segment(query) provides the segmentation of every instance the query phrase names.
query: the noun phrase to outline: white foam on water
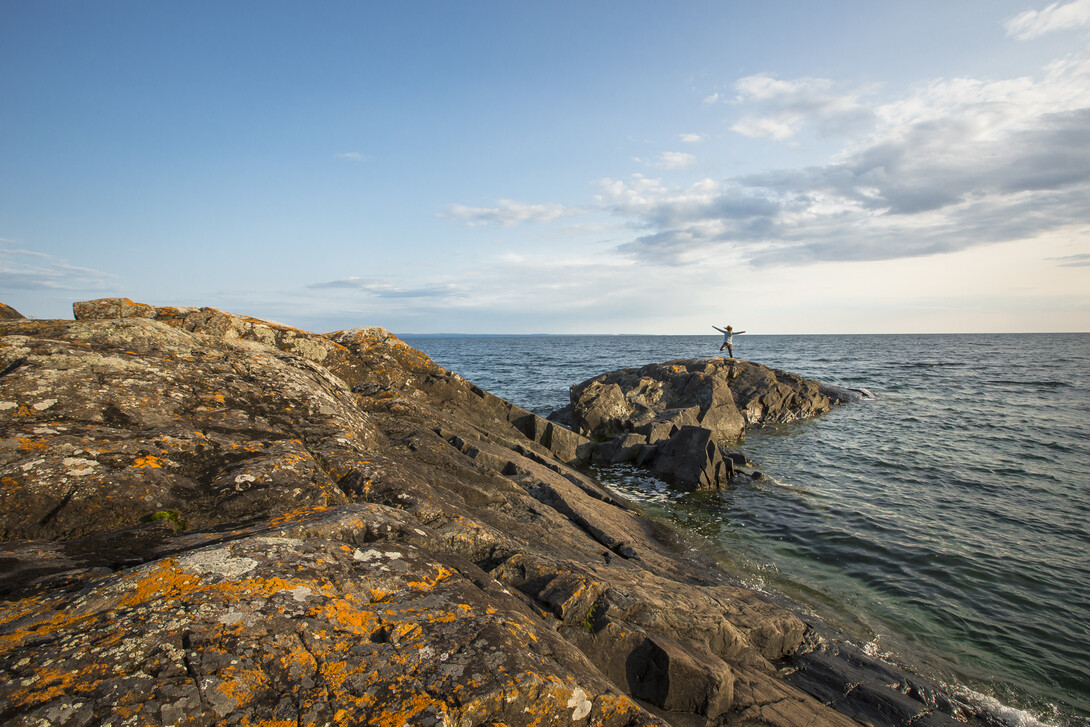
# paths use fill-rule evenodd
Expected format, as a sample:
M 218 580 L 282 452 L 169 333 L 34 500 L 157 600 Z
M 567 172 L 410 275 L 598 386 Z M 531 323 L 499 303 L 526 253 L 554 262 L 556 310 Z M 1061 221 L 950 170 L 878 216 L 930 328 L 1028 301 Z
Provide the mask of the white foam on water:
M 881 635 L 877 633 L 872 640 L 860 647 L 864 654 L 872 658 L 879 659 L 883 661 L 892 662 L 894 656 L 892 652 L 886 651 L 882 651 L 879 646 Z
M 963 701 L 973 708 L 985 713 L 997 722 L 1010 727 L 1056 727 L 1060 723 L 1042 721 L 1039 717 L 1030 712 L 1005 705 L 994 697 L 980 693 L 961 685 L 946 687 L 952 695 Z

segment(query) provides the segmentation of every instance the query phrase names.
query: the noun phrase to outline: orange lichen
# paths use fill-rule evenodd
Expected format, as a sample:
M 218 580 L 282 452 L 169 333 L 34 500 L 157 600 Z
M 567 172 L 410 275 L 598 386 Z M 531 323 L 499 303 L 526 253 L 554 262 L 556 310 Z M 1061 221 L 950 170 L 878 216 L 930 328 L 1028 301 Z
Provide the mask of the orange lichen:
M 363 636 L 369 636 L 378 628 L 381 623 L 373 613 L 360 607 L 355 601 L 355 596 L 333 598 L 323 604 L 317 612 L 344 629 Z
M 280 719 L 260 720 L 256 722 L 251 721 L 249 716 L 244 716 L 239 723 L 240 727 L 299 727 L 299 721 L 292 719 Z
M 19 443 L 19 449 L 23 451 L 39 451 L 47 448 L 49 445 L 48 441 L 44 440 L 20 437 L 16 437 L 16 439 Z
M 436 572 L 433 576 L 424 578 L 417 581 L 408 581 L 407 585 L 412 588 L 419 590 L 431 590 L 439 583 L 445 580 L 451 576 L 452 572 L 437 564 L 435 567 Z
M 17 703 L 22 705 L 46 702 L 62 695 L 80 691 L 89 684 L 94 684 L 107 675 L 108 669 L 104 664 L 92 664 L 76 670 L 58 667 L 41 667 L 35 671 L 36 680 L 33 691 L 16 693 Z
M 239 706 L 247 705 L 257 694 L 270 686 L 267 675 L 259 669 L 237 665 L 229 665 L 220 675 L 223 680 L 217 687 L 224 695 L 236 701 Z
M 399 704 L 384 704 L 381 712 L 371 716 L 370 723 L 379 727 L 402 727 L 407 724 L 413 724 L 419 721 L 415 718 L 431 708 L 437 708 L 445 712 L 445 704 L 425 694 L 414 694 L 403 698 Z
M 153 468 L 157 469 L 162 468 L 162 460 L 158 457 L 151 455 L 136 458 L 132 464 L 133 467 L 138 468 Z
M 289 524 L 294 524 L 308 519 L 314 515 L 331 510 L 330 506 L 316 505 L 297 509 L 284 513 L 269 520 L 269 525 L 274 527 Z

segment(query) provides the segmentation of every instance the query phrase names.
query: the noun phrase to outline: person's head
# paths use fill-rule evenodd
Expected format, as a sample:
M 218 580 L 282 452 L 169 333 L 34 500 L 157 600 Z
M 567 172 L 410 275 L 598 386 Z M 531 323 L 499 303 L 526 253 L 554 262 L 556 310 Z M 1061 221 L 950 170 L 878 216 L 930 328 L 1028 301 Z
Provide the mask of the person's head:
M 733 330 L 731 325 L 727 325 L 726 328 L 727 331 L 731 331 Z

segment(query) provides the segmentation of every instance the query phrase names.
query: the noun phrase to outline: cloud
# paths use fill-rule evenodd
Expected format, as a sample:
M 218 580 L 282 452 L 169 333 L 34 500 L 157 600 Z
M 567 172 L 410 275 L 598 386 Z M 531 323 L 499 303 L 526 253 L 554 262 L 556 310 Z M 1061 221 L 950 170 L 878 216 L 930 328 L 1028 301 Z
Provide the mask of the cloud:
M 63 260 L 51 255 L 30 250 L 2 245 L 0 249 L 0 289 L 35 290 L 101 290 L 109 288 L 118 276 L 93 269 L 70 265 Z M 0 243 L 15 243 L 11 240 L 0 239 Z
M 886 260 L 935 254 L 1034 236 L 1066 228 L 1085 230 L 1090 219 L 1090 56 L 1081 53 L 1047 65 L 1041 77 L 998 80 L 942 79 L 922 84 L 897 100 L 856 110 L 872 119 L 873 130 L 846 146 L 826 164 L 674 186 L 643 176 L 602 180 L 597 205 L 624 221 L 637 237 L 618 246 L 622 253 L 646 263 L 680 265 L 710 259 L 729 250 L 755 265 L 801 264 L 819 261 Z M 813 98 L 830 84 L 807 79 L 787 82 L 765 76 L 744 78 L 738 87 L 757 100 Z M 850 108 L 850 104 L 821 103 L 815 109 Z
M 1067 30 L 1090 26 L 1090 0 L 1074 0 L 1076 1 L 1064 4 L 1057 2 L 1051 4 L 1041 11 L 1031 10 L 1020 13 L 1004 23 L 1008 35 L 1020 40 L 1029 40 L 1054 31 Z
M 1050 258 L 1058 263 L 1062 267 L 1083 267 L 1090 266 L 1090 253 L 1085 253 L 1053 258 Z
M 335 158 L 346 159 L 357 162 L 362 162 L 368 160 L 367 156 L 359 152 L 343 152 L 335 155 Z
M 503 227 L 511 227 L 523 223 L 548 223 L 565 216 L 581 214 L 583 210 L 554 203 L 538 204 L 525 204 L 506 199 L 502 199 L 497 201 L 497 206 L 489 208 L 473 207 L 457 204 L 450 205 L 445 213 L 438 215 L 443 218 L 465 221 L 469 226 L 480 226 L 494 224 Z
M 464 291 L 453 284 L 447 283 L 415 288 L 403 288 L 376 278 L 348 277 L 335 280 L 311 284 L 306 287 L 313 290 L 345 290 L 362 292 L 386 299 L 410 298 L 425 299 L 447 298 L 461 295 Z
M 1035 75 L 1004 79 L 940 78 L 920 83 L 880 102 L 869 89 L 850 89 L 827 78 L 780 79 L 763 73 L 738 80 L 735 106 L 743 112 L 735 127 L 751 135 L 788 139 L 807 128 L 848 134 L 839 150 L 819 165 L 775 169 L 723 179 L 658 178 L 641 174 L 600 180 L 592 204 L 572 208 L 501 201 L 495 208 L 451 207 L 445 216 L 475 224 L 513 225 L 523 221 L 550 222 L 565 214 L 588 213 L 596 225 L 604 214 L 616 222 L 598 241 L 635 266 L 647 268 L 717 263 L 725 259 L 755 266 L 787 266 L 836 261 L 883 261 L 927 256 L 1017 240 L 1028 240 L 1060 231 L 1078 236 L 1090 235 L 1090 50 L 1056 59 Z M 667 152 L 642 163 L 679 172 L 692 167 L 697 158 L 682 152 Z M 1082 258 L 1062 261 L 1060 265 L 1083 266 Z
M 688 168 L 696 163 L 696 157 L 691 154 L 683 152 L 663 152 L 653 159 L 647 160 L 637 157 L 633 160 L 651 167 L 668 170 L 678 170 Z
M 704 141 L 704 136 L 700 134 L 696 133 L 683 133 L 679 135 L 679 140 L 685 143 L 698 143 Z
M 734 131 L 750 138 L 768 138 L 779 141 L 790 139 L 812 124 L 823 135 L 845 134 L 857 132 L 873 123 L 873 113 L 862 104 L 860 98 L 867 90 L 835 93 L 833 82 L 827 79 L 809 78 L 782 80 L 766 74 L 758 74 L 739 79 L 735 84 L 736 104 L 745 104 L 755 109 L 739 118 L 730 128 Z

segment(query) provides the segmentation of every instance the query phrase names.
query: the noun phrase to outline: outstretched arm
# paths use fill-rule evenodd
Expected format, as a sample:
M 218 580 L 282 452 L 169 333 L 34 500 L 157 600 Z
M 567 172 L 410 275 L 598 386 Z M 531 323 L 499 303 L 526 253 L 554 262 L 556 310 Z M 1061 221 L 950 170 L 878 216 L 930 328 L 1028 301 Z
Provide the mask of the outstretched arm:
M 725 330 L 721 329 L 718 327 L 713 325 L 712 327 L 716 330 L 720 332 L 725 334 L 726 332 Z
M 740 335 L 746 333 L 746 331 L 739 331 L 735 332 L 736 335 Z

